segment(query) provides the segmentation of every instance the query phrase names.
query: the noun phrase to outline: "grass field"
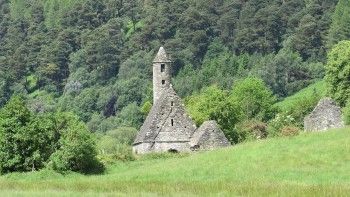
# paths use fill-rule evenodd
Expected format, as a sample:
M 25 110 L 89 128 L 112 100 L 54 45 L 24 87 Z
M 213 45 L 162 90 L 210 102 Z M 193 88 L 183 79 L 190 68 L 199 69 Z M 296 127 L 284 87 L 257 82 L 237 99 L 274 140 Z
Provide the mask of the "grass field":
M 350 194 L 350 128 L 335 130 L 324 133 L 305 133 L 295 137 L 285 138 L 278 138 L 255 142 L 244 143 L 230 148 L 207 152 L 161 158 L 149 157 L 130 162 L 109 166 L 105 174 L 86 176 L 73 173 L 62 175 L 51 171 L 45 170 L 38 172 L 9 174 L 0 177 L 0 184 L 1 196 L 145 196 L 230 196 L 234 195 L 249 196 L 345 196 Z
M 324 97 L 326 94 L 326 83 L 323 81 L 319 81 L 313 84 L 312 84 L 293 95 L 286 98 L 280 102 L 279 102 L 274 105 L 285 111 L 289 111 L 290 108 L 295 105 L 295 103 L 306 98 L 309 98 L 313 95 L 311 94 L 317 93 L 320 97 Z

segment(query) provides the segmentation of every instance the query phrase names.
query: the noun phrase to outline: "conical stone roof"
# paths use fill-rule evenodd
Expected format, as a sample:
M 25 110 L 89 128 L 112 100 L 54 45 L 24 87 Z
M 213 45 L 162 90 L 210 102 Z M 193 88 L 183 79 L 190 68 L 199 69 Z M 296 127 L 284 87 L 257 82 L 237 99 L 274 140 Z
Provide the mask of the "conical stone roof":
M 168 63 L 172 62 L 170 58 L 163 47 L 160 47 L 160 48 L 154 60 L 153 59 L 153 63 Z

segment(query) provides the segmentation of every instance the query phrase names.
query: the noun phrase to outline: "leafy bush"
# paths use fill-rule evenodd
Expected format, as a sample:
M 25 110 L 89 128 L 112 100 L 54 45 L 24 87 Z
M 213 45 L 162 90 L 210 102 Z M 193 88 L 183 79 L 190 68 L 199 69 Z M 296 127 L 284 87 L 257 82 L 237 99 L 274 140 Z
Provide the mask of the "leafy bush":
M 51 119 L 47 119 L 43 117 L 33 117 L 32 115 L 26 106 L 24 100 L 20 97 L 13 97 L 0 112 L 0 171 L 4 173 L 16 171 L 28 171 L 43 168 L 50 156 L 54 152 L 55 146 L 55 133 L 52 129 L 53 125 L 53 121 Z
M 134 156 L 133 154 L 131 145 L 121 143 L 120 144 L 116 138 L 106 135 L 102 137 L 101 137 L 98 142 L 98 151 L 99 153 L 98 158 L 105 164 L 109 164 L 113 163 L 117 161 L 129 161 L 134 160 Z
M 274 137 L 277 136 L 282 136 L 282 130 L 288 127 L 295 127 L 295 119 L 290 115 L 284 114 L 286 113 L 280 113 L 282 114 L 277 114 L 276 117 L 269 122 L 267 130 L 268 134 L 268 136 Z M 286 131 L 287 133 L 287 130 Z
M 26 171 L 42 169 L 47 165 L 60 172 L 66 171 L 89 172 L 97 169 L 102 170 L 102 166 L 97 162 L 96 155 L 95 144 L 91 134 L 86 128 L 84 124 L 78 120 L 76 116 L 66 113 L 47 114 L 41 115 L 32 114 L 27 108 L 24 100 L 20 97 L 13 97 L 4 108 L 0 110 L 0 171 L 3 173 L 18 171 Z
M 111 130 L 106 133 L 106 135 L 113 137 L 119 143 L 124 144 L 131 145 L 135 138 L 137 133 L 137 129 L 130 127 L 121 127 L 114 130 Z
M 214 114 L 218 114 L 222 105 L 225 105 L 229 93 L 220 89 L 216 86 L 211 86 L 207 88 L 205 88 L 198 93 L 191 96 L 186 99 L 186 103 L 187 109 L 190 115 L 197 125 L 201 125 L 204 122 L 212 119 Z
M 271 91 L 267 88 L 265 84 L 260 78 L 250 77 L 238 82 L 234 86 L 230 96 L 230 100 L 231 100 L 239 106 L 241 111 L 243 112 L 244 120 L 254 119 L 263 120 L 267 120 L 271 118 L 274 114 L 275 110 L 274 111 L 273 105 L 277 99 L 273 95 Z
M 350 125 L 350 100 L 346 103 L 348 104 L 344 107 L 343 112 L 344 120 L 345 124 Z
M 300 127 L 303 127 L 304 119 L 309 113 L 311 113 L 321 98 L 320 96 L 315 94 L 314 96 L 308 97 L 303 98 L 296 101 L 295 100 L 294 107 L 293 105 L 290 109 L 290 111 L 286 112 L 288 114 L 295 119 L 295 124 Z
M 203 89 L 200 93 L 191 96 L 186 99 L 186 104 L 187 110 L 197 125 L 201 125 L 204 121 L 211 120 L 216 120 L 223 130 L 227 138 L 233 142 L 237 142 L 238 138 L 234 129 L 235 124 L 241 120 L 241 111 L 239 107 L 229 99 L 227 99 L 229 96 L 228 92 L 224 91 L 220 89 L 216 86 L 212 86 Z
M 95 141 L 85 125 L 79 121 L 78 117 L 71 114 L 64 113 L 60 113 L 56 115 L 56 125 L 58 125 L 57 129 L 59 129 L 60 137 L 57 145 L 58 147 L 56 151 L 51 155 L 50 160 L 49 166 L 57 171 L 75 171 L 85 173 L 91 173 L 100 172 L 103 170 L 103 166 L 99 163 L 96 157 L 97 154 Z
M 253 140 L 266 138 L 267 136 L 267 125 L 264 123 L 260 121 L 254 120 L 248 120 L 250 121 L 245 121 L 238 124 L 237 124 L 235 129 L 237 132 L 238 138 L 239 136 L 238 142 Z
M 350 82 L 350 41 L 342 41 L 335 45 L 332 49 L 328 55 L 328 59 L 327 64 L 325 68 L 326 72 L 325 78 L 328 86 L 328 91 L 331 95 L 341 106 L 345 106 L 346 102 L 350 97 L 350 88 L 349 90 Z
M 137 133 L 137 129 L 129 127 L 121 127 L 114 130 L 109 131 L 98 140 L 98 146 L 97 144 L 99 154 L 98 156 L 101 161 L 106 164 L 112 163 L 118 160 L 123 161 L 127 161 L 134 160 L 134 156 L 133 154 L 131 145 L 134 140 Z

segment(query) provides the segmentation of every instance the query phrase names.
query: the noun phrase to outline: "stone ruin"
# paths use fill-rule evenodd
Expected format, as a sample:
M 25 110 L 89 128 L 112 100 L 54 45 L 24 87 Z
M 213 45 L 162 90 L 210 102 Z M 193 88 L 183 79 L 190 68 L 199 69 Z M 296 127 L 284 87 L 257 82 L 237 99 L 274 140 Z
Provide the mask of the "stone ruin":
M 196 150 L 207 150 L 220 147 L 231 146 L 224 134 L 215 121 L 211 121 L 205 122 L 198 130 L 190 117 L 186 113 L 184 105 L 181 99 L 176 93 L 171 84 L 171 66 L 171 61 L 169 57 L 166 53 L 163 47 L 161 47 L 153 62 L 153 91 L 154 97 L 153 105 L 133 144 L 133 151 L 137 154 L 144 154 L 154 152 L 188 152 Z
M 192 136 L 191 138 L 190 145 L 192 150 L 210 150 L 214 149 L 218 147 L 224 147 L 232 145 L 230 143 L 225 136 L 223 132 L 219 127 L 219 126 L 216 121 L 206 121 L 198 128 Z
M 336 128 L 340 128 L 344 127 L 344 123 L 342 119 L 342 117 L 341 108 L 336 105 L 335 101 L 330 98 L 325 98 L 320 100 L 320 101 L 311 114 L 304 118 L 304 129 L 307 131 L 325 131 L 329 129 Z

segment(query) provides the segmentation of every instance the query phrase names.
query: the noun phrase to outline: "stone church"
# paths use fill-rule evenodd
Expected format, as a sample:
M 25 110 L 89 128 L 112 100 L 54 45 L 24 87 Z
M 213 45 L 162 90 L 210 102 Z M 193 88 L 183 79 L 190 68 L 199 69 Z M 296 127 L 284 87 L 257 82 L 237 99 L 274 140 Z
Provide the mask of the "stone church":
M 153 62 L 153 104 L 152 108 L 134 141 L 133 148 L 134 153 L 139 154 L 144 154 L 154 152 L 188 152 L 198 150 L 208 150 L 220 147 L 230 146 L 230 143 L 227 139 L 224 134 L 215 121 L 206 121 L 198 130 L 192 120 L 186 113 L 184 105 L 181 99 L 176 93 L 171 84 L 171 66 L 172 62 L 162 46 L 158 52 Z

